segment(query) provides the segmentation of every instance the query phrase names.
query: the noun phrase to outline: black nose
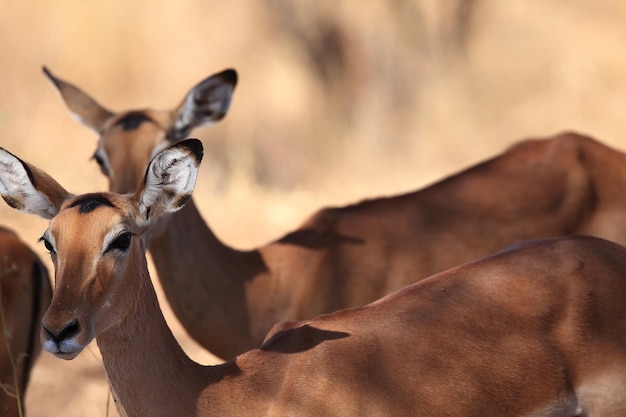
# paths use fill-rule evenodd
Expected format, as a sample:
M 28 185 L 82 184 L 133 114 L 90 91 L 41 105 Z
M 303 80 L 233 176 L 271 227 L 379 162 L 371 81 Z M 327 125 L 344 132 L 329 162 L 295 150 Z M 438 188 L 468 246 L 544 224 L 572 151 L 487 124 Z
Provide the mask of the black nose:
M 77 319 L 72 319 L 63 325 L 60 329 L 56 331 L 47 326 L 46 324 L 42 323 L 42 326 L 48 335 L 50 339 L 57 343 L 70 338 L 78 333 L 80 329 L 80 327 Z

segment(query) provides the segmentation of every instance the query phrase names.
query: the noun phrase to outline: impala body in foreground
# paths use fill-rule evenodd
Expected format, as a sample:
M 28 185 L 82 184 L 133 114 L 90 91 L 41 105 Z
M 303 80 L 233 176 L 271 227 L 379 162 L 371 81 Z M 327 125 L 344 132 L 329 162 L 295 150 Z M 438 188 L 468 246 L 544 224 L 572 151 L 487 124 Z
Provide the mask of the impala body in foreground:
M 14 231 L 0 226 L 0 386 L 0 417 L 18 417 L 24 413 L 24 398 L 32 367 L 41 350 L 39 338 L 41 320 L 50 303 L 52 296 L 52 289 L 47 269 L 36 254 L 22 241 Z
M 402 289 L 364 307 L 343 310 L 301 322 L 278 323 L 261 346 L 217 366 L 200 366 L 185 356 L 165 323 L 149 276 L 145 257 L 144 236 L 160 217 L 177 210 L 190 198 L 201 156 L 201 142 L 189 139 L 161 152 L 150 163 L 143 186 L 134 194 L 95 193 L 75 196 L 66 191 L 48 175 L 0 149 L 0 194 L 14 208 L 52 219 L 42 238 L 55 265 L 56 284 L 52 304 L 42 320 L 42 339 L 45 349 L 61 358 L 73 359 L 96 337 L 120 415 L 132 417 L 211 416 L 476 416 L 484 417 L 521 416 L 626 416 L 626 249 L 614 243 L 591 237 L 576 237 L 530 242 L 442 273 Z
M 222 358 L 228 358 L 257 346 L 274 323 L 281 320 L 303 319 L 342 308 L 363 305 L 415 281 L 446 269 L 491 253 L 516 242 L 529 239 L 578 233 L 597 235 L 626 245 L 626 155 L 585 136 L 570 133 L 543 140 L 522 142 L 498 156 L 414 193 L 365 201 L 354 205 L 320 210 L 294 231 L 275 241 L 251 251 L 239 251 L 221 242 L 204 221 L 192 200 L 156 230 L 148 246 L 164 291 L 174 312 L 189 334 L 204 347 Z M 73 114 L 100 135 L 95 157 L 109 180 L 111 192 L 135 192 L 141 182 L 150 159 L 158 150 L 183 138 L 195 127 L 220 120 L 228 110 L 236 80 L 235 71 L 227 70 L 201 82 L 189 92 L 179 106 L 170 111 L 136 110 L 116 113 L 106 109 L 79 89 L 47 72 Z

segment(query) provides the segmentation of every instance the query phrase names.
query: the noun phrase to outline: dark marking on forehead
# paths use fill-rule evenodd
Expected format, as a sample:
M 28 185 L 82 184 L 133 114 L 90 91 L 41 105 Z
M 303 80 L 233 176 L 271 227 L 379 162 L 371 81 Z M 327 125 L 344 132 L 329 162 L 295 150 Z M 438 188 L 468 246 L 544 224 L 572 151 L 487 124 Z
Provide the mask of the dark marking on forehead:
M 111 207 L 115 207 L 114 205 L 105 195 L 96 193 L 88 194 L 79 197 L 69 206 L 70 208 L 77 207 L 79 208 L 79 213 L 82 214 L 90 213 L 97 208 L 102 206 Z
M 130 131 L 136 129 L 144 122 L 152 122 L 154 121 L 143 112 L 139 111 L 134 111 L 136 112 L 131 112 L 127 114 L 116 122 L 114 126 L 120 126 L 126 131 Z

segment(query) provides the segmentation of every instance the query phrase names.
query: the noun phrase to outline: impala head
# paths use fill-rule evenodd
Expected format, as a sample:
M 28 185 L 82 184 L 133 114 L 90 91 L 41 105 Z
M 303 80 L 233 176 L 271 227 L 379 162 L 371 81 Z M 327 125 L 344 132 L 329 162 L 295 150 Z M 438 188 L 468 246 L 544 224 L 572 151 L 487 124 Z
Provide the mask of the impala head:
M 43 71 L 57 88 L 70 111 L 78 120 L 95 131 L 99 136 L 98 145 L 93 157 L 109 180 L 109 190 L 118 193 L 134 192 L 143 178 L 146 167 L 153 156 L 166 147 L 187 137 L 194 128 L 214 123 L 222 119 L 228 111 L 237 79 L 237 74 L 232 68 L 206 78 L 190 90 L 180 104 L 172 110 L 156 110 L 148 109 L 127 111 L 116 113 L 107 109 L 75 86 L 54 76 L 45 66 Z
M 7 203 L 18 210 L 50 219 L 49 226 L 41 239 L 50 253 L 55 269 L 55 289 L 51 305 L 42 320 L 41 339 L 45 349 L 61 358 L 72 359 L 98 335 L 131 314 L 141 281 L 136 278 L 145 262 L 143 235 L 162 215 L 179 210 L 191 196 L 202 155 L 202 143 L 194 138 L 178 143 L 158 153 L 149 164 L 142 185 L 135 194 L 95 193 L 76 196 L 68 192 L 44 172 L 0 148 L 0 193 Z

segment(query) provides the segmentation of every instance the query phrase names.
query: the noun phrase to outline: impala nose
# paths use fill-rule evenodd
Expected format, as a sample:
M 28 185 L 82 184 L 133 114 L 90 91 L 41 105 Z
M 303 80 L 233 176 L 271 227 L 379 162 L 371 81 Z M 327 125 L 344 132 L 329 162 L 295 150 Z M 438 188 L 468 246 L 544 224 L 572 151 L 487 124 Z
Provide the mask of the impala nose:
M 79 333 L 80 327 L 77 319 L 73 318 L 62 326 L 57 330 L 53 329 L 44 323 L 42 323 L 42 326 L 48 336 L 49 340 L 53 341 L 57 344 L 67 339 L 71 338 L 75 335 Z

